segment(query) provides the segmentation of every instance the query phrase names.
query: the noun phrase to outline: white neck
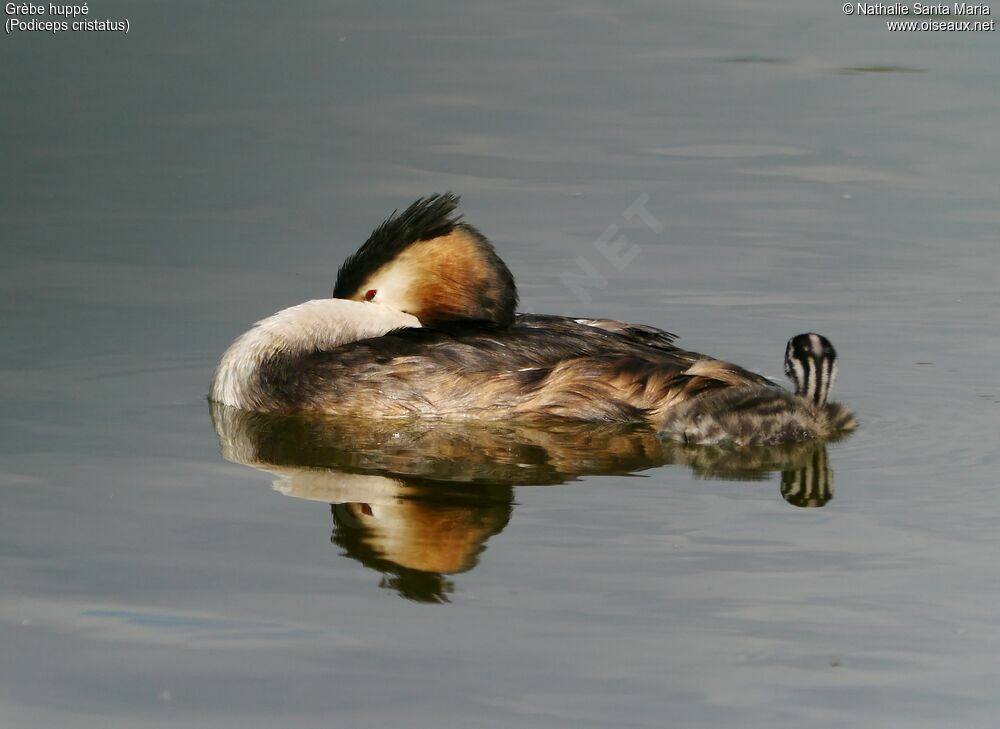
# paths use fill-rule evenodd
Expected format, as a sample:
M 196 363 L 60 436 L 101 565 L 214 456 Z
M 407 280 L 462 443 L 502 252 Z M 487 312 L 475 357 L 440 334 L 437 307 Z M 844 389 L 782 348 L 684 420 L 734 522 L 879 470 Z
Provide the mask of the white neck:
M 275 355 L 291 357 L 310 352 L 326 350 L 355 341 L 381 336 L 395 329 L 421 327 L 419 320 L 414 316 L 381 304 L 340 299 L 321 299 L 309 301 L 283 310 L 258 322 L 248 331 L 235 340 L 222 356 L 211 385 L 210 399 L 233 407 L 250 410 L 256 409 L 259 400 L 255 391 L 257 373 L 264 362 Z

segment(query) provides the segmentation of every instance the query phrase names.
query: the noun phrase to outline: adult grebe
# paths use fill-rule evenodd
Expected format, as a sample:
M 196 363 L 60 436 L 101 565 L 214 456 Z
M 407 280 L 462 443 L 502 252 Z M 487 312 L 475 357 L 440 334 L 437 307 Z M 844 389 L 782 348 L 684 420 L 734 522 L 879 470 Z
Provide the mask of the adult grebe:
M 658 329 L 612 321 L 516 313 L 517 297 L 513 276 L 485 237 L 455 214 L 458 197 L 448 193 L 420 199 L 400 214 L 392 214 L 340 268 L 332 299 L 315 300 L 286 309 L 260 322 L 234 342 L 222 357 L 211 386 L 211 400 L 245 410 L 426 418 L 535 421 L 553 419 L 648 422 L 663 429 L 665 436 L 691 442 L 730 442 L 747 445 L 825 438 L 855 427 L 853 416 L 844 407 L 825 402 L 835 371 L 833 346 L 817 335 L 802 335 L 790 341 L 785 370 L 795 376 L 796 394 L 786 392 L 767 379 L 735 365 L 675 347 L 674 335 Z

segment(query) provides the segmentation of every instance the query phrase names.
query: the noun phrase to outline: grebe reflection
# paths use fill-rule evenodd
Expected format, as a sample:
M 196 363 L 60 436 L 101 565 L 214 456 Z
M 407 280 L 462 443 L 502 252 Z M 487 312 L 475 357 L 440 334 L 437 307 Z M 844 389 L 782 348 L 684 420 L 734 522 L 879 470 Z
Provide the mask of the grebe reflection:
M 825 444 L 818 441 L 748 449 L 696 446 L 662 440 L 651 428 L 617 425 L 562 424 L 545 427 L 433 423 L 295 416 L 255 413 L 212 404 L 212 417 L 225 459 L 274 474 L 274 489 L 286 495 L 330 505 L 333 525 L 331 542 L 343 550 L 342 554 L 382 574 L 381 586 L 415 602 L 446 602 L 455 588 L 453 577 L 475 568 L 490 539 L 504 530 L 514 510 L 514 486 L 566 484 L 586 475 L 633 474 L 669 464 L 686 465 L 699 479 L 733 481 L 769 481 L 777 471 L 781 473 L 780 493 L 788 504 L 798 507 L 822 507 L 832 499 L 832 477 Z

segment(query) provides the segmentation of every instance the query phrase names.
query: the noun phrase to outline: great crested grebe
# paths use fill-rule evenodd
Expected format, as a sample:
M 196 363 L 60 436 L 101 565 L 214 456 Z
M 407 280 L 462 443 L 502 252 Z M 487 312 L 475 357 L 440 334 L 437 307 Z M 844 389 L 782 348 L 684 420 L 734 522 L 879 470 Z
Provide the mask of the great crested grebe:
M 835 374 L 835 352 L 826 339 L 812 334 L 792 338 L 786 352 L 786 371 L 797 387 L 794 394 L 741 367 L 674 346 L 675 336 L 659 329 L 607 320 L 516 313 L 517 294 L 513 276 L 485 237 L 455 214 L 459 197 L 448 194 L 419 199 L 402 213 L 391 215 L 339 269 L 332 299 L 313 300 L 284 310 L 260 322 L 236 340 L 224 354 L 211 384 L 210 399 L 243 410 L 377 417 L 537 421 L 550 420 L 645 422 L 662 429 L 664 436 L 692 443 L 768 444 L 829 437 L 856 427 L 852 413 L 842 406 L 825 401 Z

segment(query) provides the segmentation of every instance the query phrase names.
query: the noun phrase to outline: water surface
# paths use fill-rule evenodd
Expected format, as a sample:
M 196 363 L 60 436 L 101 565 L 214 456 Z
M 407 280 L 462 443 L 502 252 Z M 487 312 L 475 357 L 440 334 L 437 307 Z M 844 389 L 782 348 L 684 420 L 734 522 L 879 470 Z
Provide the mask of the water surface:
M 131 19 L 130 34 L 6 35 L 0 43 L 5 174 L 1 176 L 0 378 L 0 725 L 21 727 L 472 726 L 480 727 L 733 726 L 993 726 L 1000 659 L 997 474 L 1000 395 L 996 384 L 1000 141 L 994 33 L 887 33 L 879 19 L 847 17 L 828 3 L 723 2 L 514 4 L 489 8 L 445 1 L 390 8 L 361 3 L 283 5 L 101 2 L 92 12 Z M 518 278 L 524 310 L 595 315 L 653 324 L 680 334 L 682 344 L 779 377 L 784 340 L 799 331 L 820 330 L 836 342 L 843 366 L 835 395 L 856 407 L 863 427 L 853 438 L 787 462 L 770 453 L 747 474 L 718 455 L 662 453 L 641 433 L 604 433 L 593 446 L 553 433 L 424 434 L 389 451 L 369 439 L 353 450 L 315 435 L 306 451 L 248 433 L 252 452 L 221 449 L 204 393 L 218 354 L 248 323 L 287 305 L 329 294 L 338 264 L 394 208 L 444 189 L 461 193 L 467 218 L 492 238 Z M 829 474 L 826 492 L 812 500 L 787 499 L 802 469 Z M 595 243 L 624 237 L 622 257 L 609 259 Z

